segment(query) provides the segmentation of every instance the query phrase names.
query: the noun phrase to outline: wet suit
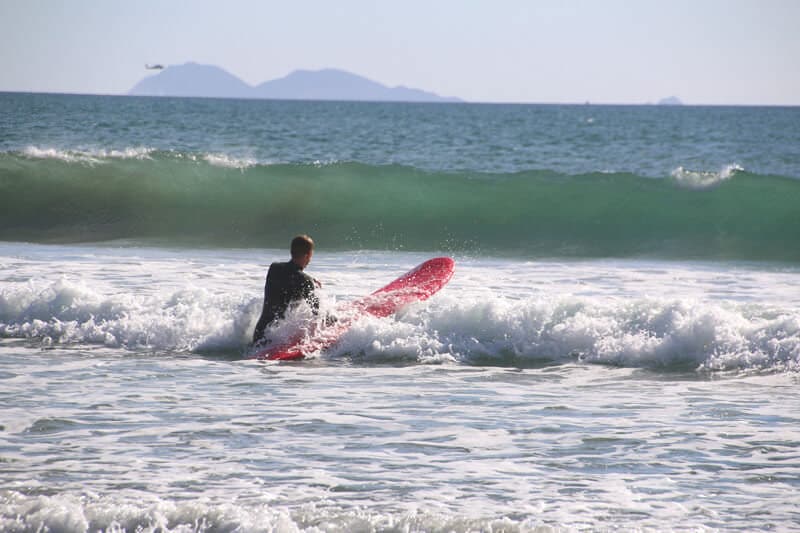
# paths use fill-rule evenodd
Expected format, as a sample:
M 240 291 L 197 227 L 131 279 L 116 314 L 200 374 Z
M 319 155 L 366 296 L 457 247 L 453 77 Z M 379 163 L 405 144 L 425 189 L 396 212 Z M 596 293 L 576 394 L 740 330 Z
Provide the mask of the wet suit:
M 284 318 L 285 312 L 291 304 L 305 300 L 316 316 L 319 309 L 319 300 L 314 293 L 315 284 L 313 278 L 302 271 L 299 265 L 291 261 L 281 263 L 273 263 L 269 268 L 266 279 L 264 301 L 261 316 L 253 333 L 253 343 L 263 342 L 265 329 L 276 320 Z

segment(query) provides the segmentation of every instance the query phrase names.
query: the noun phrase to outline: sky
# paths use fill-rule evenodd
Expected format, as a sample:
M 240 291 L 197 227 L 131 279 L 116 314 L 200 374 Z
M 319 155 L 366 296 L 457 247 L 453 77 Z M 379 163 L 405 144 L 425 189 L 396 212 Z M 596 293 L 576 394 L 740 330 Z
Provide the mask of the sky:
M 124 94 L 151 72 L 144 69 L 146 63 L 177 65 L 190 62 L 219 66 L 251 85 L 285 76 L 295 69 L 340 68 L 390 86 L 404 85 L 474 102 L 576 103 L 652 103 L 673 95 L 688 104 L 749 105 L 800 105 L 800 0 L 299 0 L 0 0 L 0 91 Z

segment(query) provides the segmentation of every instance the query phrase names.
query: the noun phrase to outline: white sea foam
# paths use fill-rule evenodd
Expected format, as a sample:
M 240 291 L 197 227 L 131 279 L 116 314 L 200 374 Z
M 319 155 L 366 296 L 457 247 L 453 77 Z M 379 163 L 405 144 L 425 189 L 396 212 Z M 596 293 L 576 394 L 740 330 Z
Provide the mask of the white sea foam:
M 34 146 L 30 146 L 23 149 L 23 154 L 29 158 L 40 159 L 54 159 L 70 163 L 80 163 L 92 165 L 102 163 L 101 158 L 90 154 L 86 152 L 81 152 L 51 148 L 43 148 Z
M 733 163 L 724 167 L 718 171 L 704 171 L 687 169 L 681 166 L 673 170 L 671 174 L 678 184 L 687 188 L 702 189 L 713 187 L 733 177 L 736 173 L 745 170 L 740 165 Z
M 26 157 L 38 159 L 55 159 L 70 163 L 79 163 L 91 165 L 101 164 L 110 160 L 147 160 L 152 159 L 157 150 L 149 147 L 129 147 L 121 149 L 88 149 L 84 150 L 70 149 L 47 148 L 35 146 L 28 146 L 22 152 Z M 204 161 L 214 166 L 226 168 L 232 168 L 244 170 L 260 163 L 253 158 L 237 157 L 223 153 L 210 153 L 200 154 L 177 152 L 171 152 L 161 152 L 164 156 L 195 161 Z
M 797 415 L 785 407 L 798 401 L 791 376 L 753 376 L 727 380 L 650 379 L 623 369 L 575 365 L 529 370 L 435 366 L 264 365 L 259 363 L 202 361 L 196 358 L 96 357 L 43 354 L 1 367 L 9 404 L 3 414 L 8 489 L 0 492 L 0 531 L 512 531 L 591 529 L 598 524 L 618 530 L 702 529 L 718 523 L 777 528 L 796 512 L 791 480 L 796 478 Z
M 181 350 L 239 348 L 245 340 L 258 303 L 253 298 L 237 299 L 209 292 L 200 288 L 189 288 L 165 295 L 133 295 L 127 294 L 103 295 L 81 283 L 60 280 L 50 283 L 30 283 L 0 287 L 0 336 L 37 339 L 44 344 L 100 344 L 111 347 L 144 348 L 170 351 Z
M 112 532 L 139 531 L 144 533 L 167 532 L 178 533 L 224 531 L 255 532 L 385 531 L 448 531 L 457 532 L 484 531 L 537 531 L 543 533 L 555 530 L 533 519 L 522 520 L 506 518 L 473 518 L 443 513 L 413 511 L 398 513 L 309 505 L 293 510 L 274 508 L 267 503 L 243 504 L 230 503 L 216 504 L 206 501 L 177 501 L 154 499 L 134 502 L 125 499 L 92 495 L 26 496 L 10 490 L 0 494 L 0 529 L 6 533 L 26 533 L 32 531 L 107 531 Z
M 79 163 L 91 165 L 101 164 L 109 159 L 150 159 L 154 149 L 145 147 L 130 147 L 122 149 L 113 149 L 71 150 L 52 148 L 46 148 L 34 146 L 28 146 L 22 152 L 26 157 L 37 159 L 54 159 L 63 161 L 69 163 Z
M 100 150 L 96 152 L 103 157 L 118 159 L 151 159 L 152 154 L 156 151 L 154 148 L 142 147 L 130 147 L 119 150 Z
M 357 322 L 324 357 L 347 357 L 384 362 L 390 360 L 472 363 L 489 360 L 504 364 L 529 364 L 544 360 L 556 362 L 578 361 L 633 367 L 663 368 L 680 367 L 709 370 L 800 371 L 800 313 L 787 309 L 760 308 L 751 304 L 728 304 L 690 300 L 642 299 L 608 301 L 601 298 L 536 296 L 519 299 L 496 297 L 464 298 L 444 295 L 425 303 L 413 305 L 391 319 L 366 318 Z M 165 351 L 228 351 L 234 354 L 244 349 L 260 309 L 260 296 L 231 294 L 191 286 L 168 293 L 144 294 L 105 294 L 83 283 L 63 280 L 6 284 L 0 288 L 0 336 L 33 339 L 44 344 L 98 344 L 111 347 Z M 284 323 L 284 329 L 296 327 L 310 318 L 301 312 Z M 335 312 L 331 303 L 325 310 Z
M 443 298 L 435 304 L 413 306 L 394 320 L 363 320 L 346 333 L 334 352 L 379 361 L 386 360 L 455 361 L 469 363 L 494 361 L 500 364 L 531 364 L 543 361 L 562 362 L 579 361 L 629 367 L 751 371 L 800 371 L 800 313 L 785 310 L 777 315 L 747 307 L 671 300 L 639 300 L 609 303 L 587 298 L 531 299 L 512 301 L 502 299 L 460 300 Z
M 229 168 L 233 168 L 243 170 L 255 166 L 258 162 L 251 158 L 237 158 L 224 154 L 207 154 L 203 157 L 205 161 L 214 166 Z

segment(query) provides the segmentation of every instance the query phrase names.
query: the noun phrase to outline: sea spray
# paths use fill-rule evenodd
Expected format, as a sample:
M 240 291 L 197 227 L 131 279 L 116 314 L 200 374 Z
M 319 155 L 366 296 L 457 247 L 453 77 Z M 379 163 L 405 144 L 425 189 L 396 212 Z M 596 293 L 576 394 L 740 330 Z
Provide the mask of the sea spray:
M 355 323 L 331 349 L 314 357 L 344 358 L 373 363 L 393 361 L 432 363 L 447 362 L 509 366 L 579 362 L 622 366 L 680 370 L 784 372 L 800 370 L 800 314 L 795 310 L 745 304 L 646 298 L 619 300 L 593 297 L 545 295 L 511 299 L 499 295 L 469 297 L 445 294 L 434 297 L 431 302 L 414 304 L 389 319 L 365 318 Z M 26 338 L 44 345 L 100 345 L 136 351 L 219 353 L 232 358 L 242 356 L 260 308 L 260 298 L 241 294 L 221 294 L 199 288 L 188 288 L 157 296 L 135 295 L 105 296 L 82 284 L 58 281 L 52 283 L 8 284 L 0 288 L 0 338 Z M 285 327 L 300 327 L 310 318 L 301 312 Z M 335 312 L 335 302 L 326 302 L 326 312 Z

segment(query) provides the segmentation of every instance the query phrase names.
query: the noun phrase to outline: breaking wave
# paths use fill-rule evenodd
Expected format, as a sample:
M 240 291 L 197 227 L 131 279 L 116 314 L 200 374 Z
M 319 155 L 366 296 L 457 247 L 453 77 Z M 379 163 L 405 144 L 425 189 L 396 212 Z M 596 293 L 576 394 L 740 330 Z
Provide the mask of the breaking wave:
M 105 152 L 71 152 L 31 147 L 24 151 L 0 153 L 0 239 L 8 241 L 57 242 L 96 242 L 119 239 L 227 247 L 282 246 L 287 234 L 309 232 L 331 249 L 439 250 L 491 255 L 615 257 L 620 256 L 800 261 L 800 210 L 800 181 L 790 178 L 752 174 L 735 165 L 713 172 L 678 169 L 662 180 L 618 172 L 566 175 L 545 169 L 503 174 L 422 171 L 411 167 L 338 162 L 310 164 L 267 164 L 220 154 L 199 154 L 138 148 Z
M 366 318 L 357 322 L 333 348 L 317 357 L 349 359 L 369 364 L 385 362 L 483 364 L 506 366 L 523 366 L 577 362 L 671 371 L 794 372 L 800 370 L 800 313 L 794 310 L 749 304 L 661 299 L 612 300 L 587 297 L 533 297 L 519 300 L 497 297 L 441 295 L 424 304 L 414 304 L 391 319 Z M 104 295 L 84 284 L 62 281 L 5 285 L 0 290 L 0 337 L 27 339 L 43 346 L 96 345 L 139 351 L 212 353 L 241 358 L 260 310 L 261 299 L 199 289 L 177 291 L 161 295 Z

